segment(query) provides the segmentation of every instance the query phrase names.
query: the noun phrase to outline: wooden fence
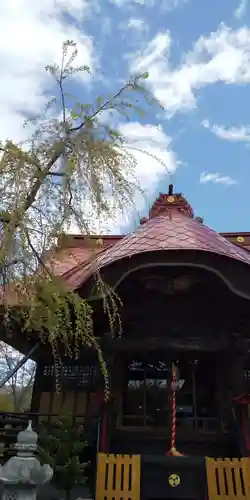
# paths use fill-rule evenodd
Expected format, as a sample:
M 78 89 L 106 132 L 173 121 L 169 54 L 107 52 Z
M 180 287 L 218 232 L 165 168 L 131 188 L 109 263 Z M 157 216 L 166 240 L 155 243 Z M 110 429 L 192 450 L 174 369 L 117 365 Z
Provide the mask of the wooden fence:
M 101 453 L 99 452 L 97 462 L 96 500 L 140 500 L 141 461 L 139 455 L 112 455 Z
M 209 500 L 250 500 L 250 459 L 246 458 L 238 459 L 218 459 L 206 458 L 206 466 L 208 490 L 208 496 Z
M 139 455 L 113 455 L 98 453 L 97 465 L 96 500 L 140 500 L 141 462 Z M 250 459 L 246 458 L 238 459 L 220 459 L 206 458 L 206 468 L 208 492 L 208 496 L 209 500 L 250 500 Z

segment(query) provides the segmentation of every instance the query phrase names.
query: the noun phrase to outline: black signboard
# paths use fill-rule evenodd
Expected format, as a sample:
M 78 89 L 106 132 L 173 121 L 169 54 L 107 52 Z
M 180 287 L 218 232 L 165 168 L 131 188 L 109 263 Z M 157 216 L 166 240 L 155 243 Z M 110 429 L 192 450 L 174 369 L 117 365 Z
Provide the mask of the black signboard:
M 93 364 L 86 364 L 68 363 L 66 364 L 61 364 L 58 369 L 57 373 L 54 365 L 45 365 L 43 368 L 43 381 L 42 379 L 43 390 L 51 390 L 55 387 L 56 383 L 56 379 L 60 383 L 60 387 L 64 390 L 77 390 L 94 389 L 97 384 L 98 376 L 98 372 L 97 367 Z

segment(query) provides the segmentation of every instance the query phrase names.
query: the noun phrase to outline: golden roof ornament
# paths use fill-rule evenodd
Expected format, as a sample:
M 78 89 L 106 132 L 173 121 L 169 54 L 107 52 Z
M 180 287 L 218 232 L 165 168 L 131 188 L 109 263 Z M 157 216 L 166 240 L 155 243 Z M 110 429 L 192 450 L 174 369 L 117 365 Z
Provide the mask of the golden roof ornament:
M 172 204 L 173 203 L 175 202 L 175 197 L 172 195 L 171 195 L 167 197 L 167 202 Z
M 181 193 L 173 193 L 173 184 L 169 184 L 168 191 L 166 194 L 160 193 L 154 202 L 149 212 L 149 218 L 151 218 L 161 214 L 166 213 L 171 217 L 171 208 L 178 209 L 193 218 L 194 214 L 192 208 L 188 203 L 186 199 L 183 197 Z
M 98 238 L 97 240 L 96 238 L 96 245 L 99 246 L 103 246 L 103 239 L 102 238 Z

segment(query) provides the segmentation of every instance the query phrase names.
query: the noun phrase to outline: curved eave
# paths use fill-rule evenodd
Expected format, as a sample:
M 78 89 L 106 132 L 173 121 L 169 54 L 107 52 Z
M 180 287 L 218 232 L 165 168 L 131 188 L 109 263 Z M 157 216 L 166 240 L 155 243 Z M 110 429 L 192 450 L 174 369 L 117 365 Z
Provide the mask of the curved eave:
M 161 252 L 177 252 L 182 251 L 178 248 L 171 248 L 173 249 L 147 250 L 135 253 L 136 252 L 132 253 L 128 256 L 122 256 L 114 260 L 102 264 L 92 261 L 83 266 L 80 266 L 74 269 L 71 273 L 67 273 L 67 275 L 62 277 L 68 287 L 72 290 L 76 290 L 82 287 L 93 276 L 94 276 L 97 271 L 100 271 L 106 267 L 124 259 L 124 260 L 140 254 L 163 251 Z M 192 249 L 183 249 L 182 252 L 189 251 L 197 251 L 208 254 L 213 255 L 223 256 L 236 262 L 243 262 L 243 264 L 248 265 L 244 261 L 230 257 L 225 254 L 212 251 L 204 250 L 199 250 L 190 248 Z M 250 266 L 249 271 L 250 273 Z
M 113 246 L 107 249 L 92 260 L 75 267 L 71 272 L 64 275 L 63 277 L 71 288 L 75 289 L 79 288 L 97 271 L 117 261 L 147 252 L 170 251 L 196 251 L 217 254 L 250 266 L 250 254 L 239 246 L 227 240 L 217 233 L 202 224 L 180 212 L 175 212 L 171 218 L 164 215 L 159 216 L 152 219 L 137 229 L 135 233 L 126 236 Z

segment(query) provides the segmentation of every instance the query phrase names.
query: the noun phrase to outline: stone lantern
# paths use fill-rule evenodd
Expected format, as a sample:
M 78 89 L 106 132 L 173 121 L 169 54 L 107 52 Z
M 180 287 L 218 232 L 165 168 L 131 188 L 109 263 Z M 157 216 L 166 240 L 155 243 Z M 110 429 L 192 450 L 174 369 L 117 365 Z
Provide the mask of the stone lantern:
M 32 422 L 30 420 L 27 429 L 18 433 L 15 448 L 17 451 L 16 455 L 12 457 L 2 466 L 0 466 L 0 481 L 3 486 L 3 491 L 2 500 L 36 500 L 37 487 L 50 481 L 53 476 L 53 469 L 48 465 L 41 465 L 39 460 L 34 455 L 37 450 L 37 443 L 38 437 L 37 433 L 32 430 Z

